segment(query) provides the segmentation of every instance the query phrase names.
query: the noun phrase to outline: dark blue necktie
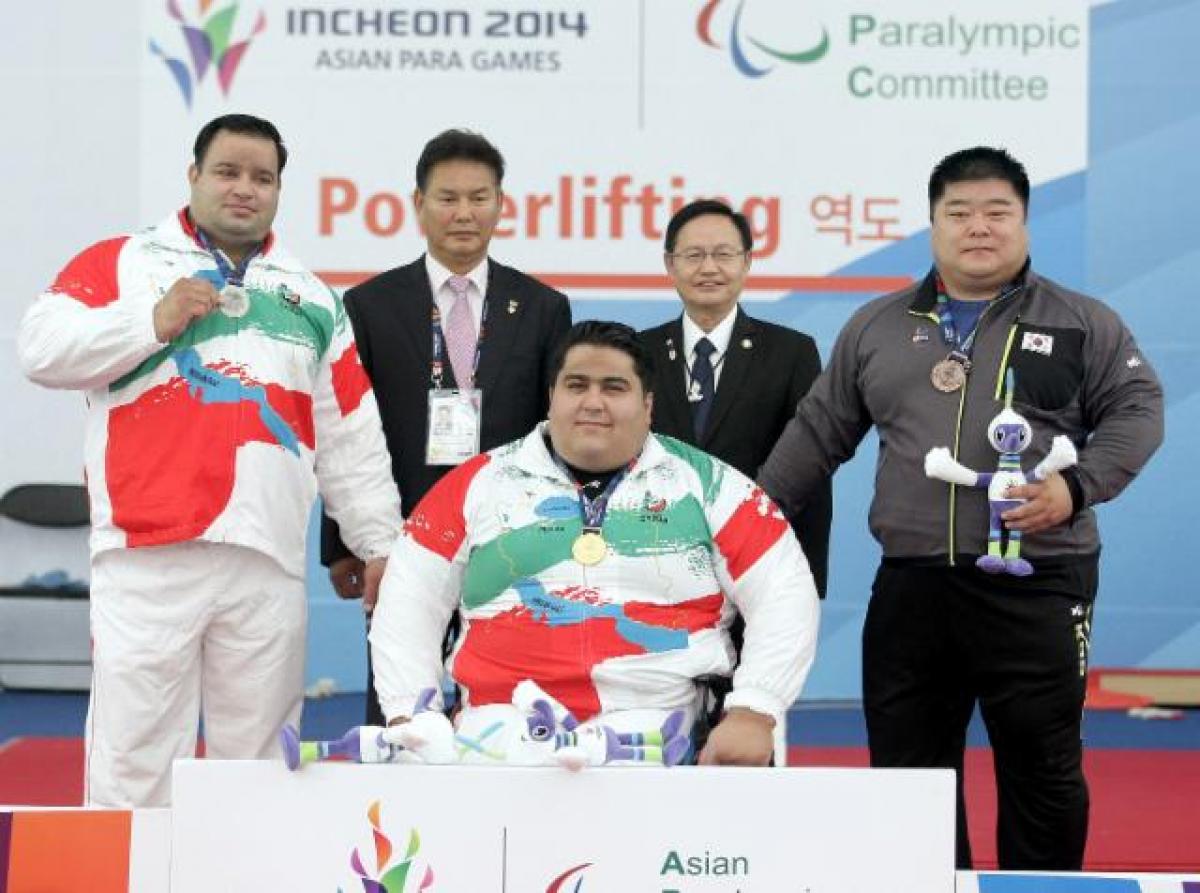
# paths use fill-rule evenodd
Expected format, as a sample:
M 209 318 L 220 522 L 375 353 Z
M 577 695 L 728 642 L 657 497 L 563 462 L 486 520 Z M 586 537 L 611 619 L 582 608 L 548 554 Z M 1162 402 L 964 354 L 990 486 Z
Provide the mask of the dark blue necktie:
M 714 373 L 711 357 L 717 348 L 706 338 L 701 338 L 694 347 L 695 357 L 691 370 L 692 384 L 698 391 L 701 399 L 692 402 L 692 412 L 694 432 L 697 440 L 703 439 L 715 395 L 715 386 Z

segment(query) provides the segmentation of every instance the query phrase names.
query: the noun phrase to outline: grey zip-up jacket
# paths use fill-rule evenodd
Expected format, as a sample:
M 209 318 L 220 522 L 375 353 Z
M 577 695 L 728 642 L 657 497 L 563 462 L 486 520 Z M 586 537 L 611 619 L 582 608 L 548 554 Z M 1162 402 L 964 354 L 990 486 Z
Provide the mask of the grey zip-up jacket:
M 1027 264 L 1013 293 L 992 302 L 981 316 L 971 357 L 972 367 L 966 386 L 954 394 L 938 392 L 930 381 L 932 366 L 949 354 L 937 320 L 934 271 L 920 283 L 870 302 L 856 312 L 840 334 L 827 367 L 804 398 L 760 472 L 759 482 L 791 517 L 820 481 L 851 457 L 872 425 L 878 428 L 880 447 L 869 523 L 887 558 L 948 558 L 986 553 L 988 522 L 987 490 L 955 486 L 924 476 L 924 458 L 930 447 L 947 446 L 961 463 L 978 472 L 995 471 L 998 455 L 987 438 L 987 425 L 1003 406 L 1005 369 L 1015 371 L 1015 409 L 1031 423 L 1034 439 L 1021 458 L 1026 473 L 1045 455 L 1054 435 L 1067 434 L 1080 452 L 1077 470 L 1067 472 L 1078 512 L 1067 523 L 1023 538 L 1022 555 L 1028 558 L 1095 554 L 1101 545 L 1092 506 L 1112 499 L 1130 483 L 1163 439 L 1163 394 L 1158 378 L 1119 316 L 1105 305 L 1032 273 Z

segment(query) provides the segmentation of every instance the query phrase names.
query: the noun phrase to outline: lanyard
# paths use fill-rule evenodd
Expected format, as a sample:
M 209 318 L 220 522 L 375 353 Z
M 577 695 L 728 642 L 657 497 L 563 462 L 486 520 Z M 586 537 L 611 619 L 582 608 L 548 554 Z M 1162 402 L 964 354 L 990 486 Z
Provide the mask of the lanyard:
M 431 382 L 434 389 L 441 390 L 443 386 L 444 370 L 446 359 L 445 338 L 441 322 L 441 314 L 435 298 L 432 305 L 431 319 L 432 339 L 431 368 Z M 489 306 L 489 300 L 485 294 L 482 307 L 480 324 L 472 366 L 471 382 L 458 382 L 460 389 L 473 386 L 480 359 L 482 345 L 486 334 L 486 324 Z
M 247 268 L 251 262 L 261 252 L 261 243 L 250 250 L 240 263 L 234 266 L 224 252 L 214 246 L 202 229 L 196 227 L 195 231 L 199 242 L 214 260 L 225 283 L 235 286 L 242 286 Z

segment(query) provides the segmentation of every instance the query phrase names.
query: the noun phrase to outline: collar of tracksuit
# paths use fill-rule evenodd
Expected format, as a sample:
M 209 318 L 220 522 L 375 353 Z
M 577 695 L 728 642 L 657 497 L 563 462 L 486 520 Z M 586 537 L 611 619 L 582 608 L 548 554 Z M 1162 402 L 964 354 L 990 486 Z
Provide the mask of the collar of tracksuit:
M 937 285 L 938 275 L 936 267 L 932 267 L 915 292 L 909 306 L 910 311 L 926 315 L 934 313 L 937 303 L 938 289 Z M 1011 284 L 1028 287 L 1032 276 L 1031 267 L 1031 259 L 1027 256 L 1025 263 L 1013 279 Z

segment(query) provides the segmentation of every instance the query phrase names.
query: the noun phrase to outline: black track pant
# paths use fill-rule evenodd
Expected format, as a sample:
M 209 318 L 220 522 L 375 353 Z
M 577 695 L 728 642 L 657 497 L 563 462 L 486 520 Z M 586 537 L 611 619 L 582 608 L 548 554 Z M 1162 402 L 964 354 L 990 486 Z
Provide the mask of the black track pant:
M 1001 870 L 1080 870 L 1087 833 L 1089 798 L 1082 767 L 1081 725 L 1096 569 L 1094 559 L 1072 571 L 1080 596 L 1036 589 L 1035 578 L 1018 579 L 984 574 L 973 567 L 931 567 L 885 562 L 876 577 L 863 634 L 864 705 L 873 767 L 949 767 L 958 773 L 957 822 L 957 867 L 971 867 L 962 782 L 965 733 L 977 702 L 993 748 L 998 798 L 997 848 Z

